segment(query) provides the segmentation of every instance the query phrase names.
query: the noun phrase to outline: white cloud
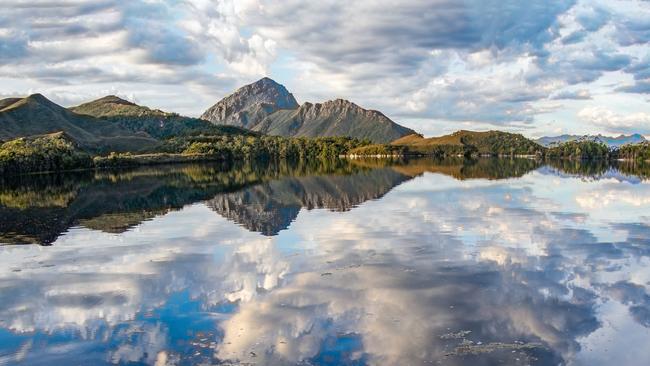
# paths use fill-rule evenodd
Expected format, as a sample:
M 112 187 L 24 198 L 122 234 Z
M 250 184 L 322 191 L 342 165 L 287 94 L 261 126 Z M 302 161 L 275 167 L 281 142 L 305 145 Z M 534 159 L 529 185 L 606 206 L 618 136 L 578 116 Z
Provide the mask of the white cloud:
M 612 133 L 627 133 L 631 132 L 650 133 L 650 113 L 641 112 L 626 114 L 615 112 L 603 107 L 595 106 L 584 108 L 578 112 L 578 117 L 583 121 L 603 128 Z
M 324 2 L 251 0 L 119 1 L 48 1 L 28 2 L 11 0 L 0 3 L 0 78 L 10 80 L 0 92 L 23 92 L 35 86 L 42 92 L 73 93 L 90 98 L 100 89 L 118 88 L 127 93 L 144 95 L 143 100 L 155 107 L 196 115 L 238 86 L 267 74 L 290 87 L 301 100 L 319 101 L 339 97 L 350 99 L 366 107 L 382 110 L 396 121 L 443 126 L 504 128 L 517 130 L 535 127 L 546 113 L 571 109 L 593 95 L 611 93 L 631 101 L 648 92 L 647 70 L 643 45 L 650 40 L 647 24 L 650 6 L 647 2 L 623 0 L 615 7 L 604 1 L 569 0 L 555 1 L 492 1 L 410 0 L 397 3 L 389 1 L 328 1 Z M 604 76 L 616 72 L 634 78 L 633 82 L 620 76 L 604 91 L 595 92 L 593 84 Z M 549 104 L 548 99 L 562 100 L 562 104 Z M 571 126 L 573 121 L 551 122 Z

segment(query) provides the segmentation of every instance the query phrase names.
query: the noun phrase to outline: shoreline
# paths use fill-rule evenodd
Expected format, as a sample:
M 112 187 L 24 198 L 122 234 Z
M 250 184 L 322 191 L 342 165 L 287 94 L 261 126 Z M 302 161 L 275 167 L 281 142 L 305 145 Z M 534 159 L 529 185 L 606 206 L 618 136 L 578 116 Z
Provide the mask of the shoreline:
M 152 153 L 135 155 L 125 154 L 120 154 L 105 156 L 97 156 L 92 158 L 93 166 L 70 169 L 35 171 L 29 171 L 12 174 L 6 176 L 25 176 L 43 174 L 96 171 L 115 169 L 144 167 L 149 166 L 215 162 L 228 163 L 238 161 L 240 159 L 226 159 L 222 156 L 210 154 L 188 154 L 166 153 Z M 535 155 L 489 155 L 485 154 L 470 156 L 466 156 L 461 154 L 441 156 L 433 154 L 371 154 L 367 155 L 353 154 L 338 155 L 338 158 L 355 160 L 368 159 L 379 159 L 438 158 L 444 159 L 453 158 L 478 159 L 510 159 L 514 158 L 547 161 L 598 161 L 626 163 L 650 163 L 650 160 L 624 159 L 620 158 L 612 159 L 590 158 L 583 159 L 567 158 L 548 158 Z

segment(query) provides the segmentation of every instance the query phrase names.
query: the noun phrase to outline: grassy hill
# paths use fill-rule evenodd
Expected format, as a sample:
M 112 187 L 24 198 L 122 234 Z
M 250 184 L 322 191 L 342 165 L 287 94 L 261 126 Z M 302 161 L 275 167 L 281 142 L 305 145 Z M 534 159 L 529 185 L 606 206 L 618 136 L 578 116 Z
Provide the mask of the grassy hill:
M 391 143 L 392 146 L 398 146 L 407 148 L 408 152 L 418 154 L 445 155 L 488 155 L 492 156 L 505 155 L 536 155 L 544 152 L 544 148 L 538 144 L 526 138 L 522 135 L 498 131 L 492 131 L 480 132 L 461 130 L 449 135 L 429 138 L 425 138 L 421 135 L 417 134 L 408 135 L 396 140 Z
M 3 107 L 0 111 L 0 140 L 5 141 L 23 137 L 49 134 L 59 132 L 63 132 L 81 148 L 88 151 L 98 152 L 115 151 L 139 151 L 145 149 L 153 149 L 159 142 L 146 133 L 135 133 L 114 123 L 75 113 L 50 101 L 39 93 L 24 98 L 16 99 L 5 99 L 0 103 Z
M 237 134 L 252 135 L 253 133 L 247 130 L 233 126 L 218 126 L 201 119 L 186 117 L 180 115 L 142 106 L 136 104 L 111 95 L 71 108 L 70 111 L 82 115 L 91 116 L 117 125 L 132 132 L 143 132 L 157 139 L 163 139 L 187 135 L 210 134 Z

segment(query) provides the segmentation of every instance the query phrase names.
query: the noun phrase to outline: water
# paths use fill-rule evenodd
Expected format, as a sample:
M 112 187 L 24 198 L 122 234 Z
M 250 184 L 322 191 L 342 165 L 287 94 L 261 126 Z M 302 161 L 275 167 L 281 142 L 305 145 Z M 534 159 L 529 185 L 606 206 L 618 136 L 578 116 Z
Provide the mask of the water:
M 567 163 L 547 167 L 530 160 L 482 160 L 473 162 L 421 160 L 391 164 L 378 161 L 337 162 L 326 165 L 265 164 L 233 167 L 206 165 L 160 167 L 123 171 L 31 176 L 0 181 L 0 244 L 0 302 L 0 365 L 180 365 L 209 364 L 312 365 L 560 365 L 647 365 L 650 361 L 650 186 L 647 171 L 638 167 Z

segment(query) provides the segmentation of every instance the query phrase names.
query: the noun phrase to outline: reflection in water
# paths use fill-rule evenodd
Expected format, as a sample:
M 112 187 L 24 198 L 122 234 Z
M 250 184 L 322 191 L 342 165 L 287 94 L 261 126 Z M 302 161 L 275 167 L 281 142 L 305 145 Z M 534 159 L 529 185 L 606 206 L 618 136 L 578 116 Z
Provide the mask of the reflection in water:
M 255 167 L 183 166 L 106 173 L 39 177 L 21 182 L 5 182 L 0 195 L 0 225 L 3 243 L 48 243 L 52 246 L 11 245 L 0 248 L 0 365 L 109 364 L 187 365 L 192 364 L 334 364 L 563 365 L 645 365 L 650 357 L 646 346 L 650 337 L 650 187 L 641 173 L 620 167 L 544 166 L 532 160 L 483 160 L 476 161 L 338 162 L 325 166 L 270 164 Z
M 29 243 L 50 244 L 71 227 L 78 226 L 114 233 L 121 233 L 145 221 L 195 202 L 210 200 L 209 205 L 216 212 L 254 231 L 271 236 L 288 227 L 301 209 L 326 208 L 336 211 L 345 211 L 370 199 L 378 199 L 397 185 L 425 172 L 437 172 L 451 175 L 459 179 L 478 178 L 494 179 L 519 176 L 537 167 L 539 163 L 523 159 L 511 160 L 485 159 L 480 161 L 444 160 L 421 160 L 409 163 L 401 162 L 381 167 L 377 161 L 336 162 L 325 165 L 314 165 L 275 163 L 233 166 L 217 165 L 192 165 L 180 167 L 171 166 L 122 171 L 24 176 L 1 182 L 0 189 L 0 243 L 24 244 Z
M 236 192 L 217 195 L 206 204 L 216 212 L 240 224 L 251 231 L 261 232 L 265 235 L 276 235 L 279 231 L 287 228 L 295 219 L 303 207 L 310 210 L 316 208 L 325 208 L 335 211 L 346 211 L 366 201 L 380 198 L 394 187 L 407 180 L 411 177 L 389 168 L 380 168 L 371 170 L 360 170 L 348 175 L 319 175 L 299 177 L 290 177 L 253 186 Z

